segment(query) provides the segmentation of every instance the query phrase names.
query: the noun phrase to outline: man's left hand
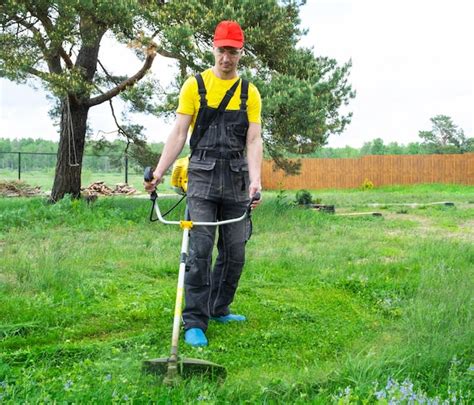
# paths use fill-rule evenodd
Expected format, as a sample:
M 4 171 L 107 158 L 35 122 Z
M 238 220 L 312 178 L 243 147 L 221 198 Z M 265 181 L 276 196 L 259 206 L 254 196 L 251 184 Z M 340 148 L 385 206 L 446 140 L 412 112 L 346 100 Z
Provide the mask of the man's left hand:
M 260 194 L 260 199 L 252 202 L 251 207 L 253 209 L 255 208 L 261 203 L 262 199 L 261 190 L 262 188 L 260 184 L 257 184 L 251 183 L 249 187 L 249 196 L 250 200 L 258 191 Z

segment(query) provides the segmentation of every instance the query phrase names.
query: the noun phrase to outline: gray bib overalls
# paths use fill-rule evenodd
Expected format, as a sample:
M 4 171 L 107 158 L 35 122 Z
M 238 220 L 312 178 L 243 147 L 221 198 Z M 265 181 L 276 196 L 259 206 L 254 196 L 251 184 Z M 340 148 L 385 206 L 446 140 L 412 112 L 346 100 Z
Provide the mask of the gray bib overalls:
M 218 109 L 207 106 L 206 90 L 200 74 L 196 75 L 200 97 L 200 107 L 190 140 L 191 154 L 188 171 L 188 181 L 187 202 L 191 221 L 204 221 L 209 222 L 234 218 L 242 215 L 249 201 L 248 193 L 249 183 L 248 164 L 244 153 L 249 123 L 247 113 L 248 82 L 240 79 L 230 88 Z M 199 328 L 206 332 L 209 317 L 227 315 L 235 294 L 245 260 L 245 245 L 249 236 L 250 220 L 239 221 L 219 227 L 218 254 L 213 271 L 211 271 L 212 255 L 215 238 L 215 227 L 197 226 L 190 231 L 190 246 L 185 278 L 185 307 L 183 311 L 184 329 Z M 227 104 L 241 81 L 241 102 L 239 110 L 225 110 Z

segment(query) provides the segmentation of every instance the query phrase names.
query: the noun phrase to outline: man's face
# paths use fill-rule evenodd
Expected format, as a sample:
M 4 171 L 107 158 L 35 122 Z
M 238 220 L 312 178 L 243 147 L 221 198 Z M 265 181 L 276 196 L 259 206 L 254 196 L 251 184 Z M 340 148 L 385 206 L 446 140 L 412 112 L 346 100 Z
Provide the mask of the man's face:
M 215 59 L 215 65 L 218 69 L 224 73 L 229 73 L 236 70 L 237 66 L 242 54 L 242 49 L 231 47 L 214 47 L 213 51 Z

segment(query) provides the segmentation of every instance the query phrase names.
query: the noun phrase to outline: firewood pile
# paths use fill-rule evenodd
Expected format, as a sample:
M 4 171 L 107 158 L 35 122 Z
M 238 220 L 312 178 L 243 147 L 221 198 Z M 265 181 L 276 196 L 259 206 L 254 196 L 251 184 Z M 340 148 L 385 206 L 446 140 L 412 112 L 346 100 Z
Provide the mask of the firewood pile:
M 130 195 L 136 193 L 137 190 L 134 188 L 125 183 L 119 183 L 117 184 L 116 184 L 115 188 L 112 193 L 115 194 L 126 195 Z
M 113 189 L 107 186 L 104 181 L 97 181 L 84 188 L 81 189 L 83 196 L 96 196 L 100 195 L 104 196 L 119 195 L 130 195 L 136 193 L 137 190 L 125 183 L 120 183 L 116 184 L 115 188 Z
M 41 187 L 37 186 L 38 187 L 33 187 L 21 181 L 0 181 L 0 196 L 7 197 L 30 197 L 35 196 L 42 195 Z

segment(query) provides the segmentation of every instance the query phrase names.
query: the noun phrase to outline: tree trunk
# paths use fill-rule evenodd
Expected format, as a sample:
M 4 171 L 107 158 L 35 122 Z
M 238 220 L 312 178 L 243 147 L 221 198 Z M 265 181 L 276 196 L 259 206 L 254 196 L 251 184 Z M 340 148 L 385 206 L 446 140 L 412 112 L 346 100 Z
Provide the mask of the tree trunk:
M 85 143 L 85 139 L 89 106 L 75 102 L 73 98 L 69 97 L 69 104 L 66 98 L 61 104 L 60 138 L 57 155 L 57 159 L 54 183 L 50 198 L 50 202 L 56 202 L 63 198 L 66 194 L 70 194 L 74 198 L 80 198 L 82 160 Z

